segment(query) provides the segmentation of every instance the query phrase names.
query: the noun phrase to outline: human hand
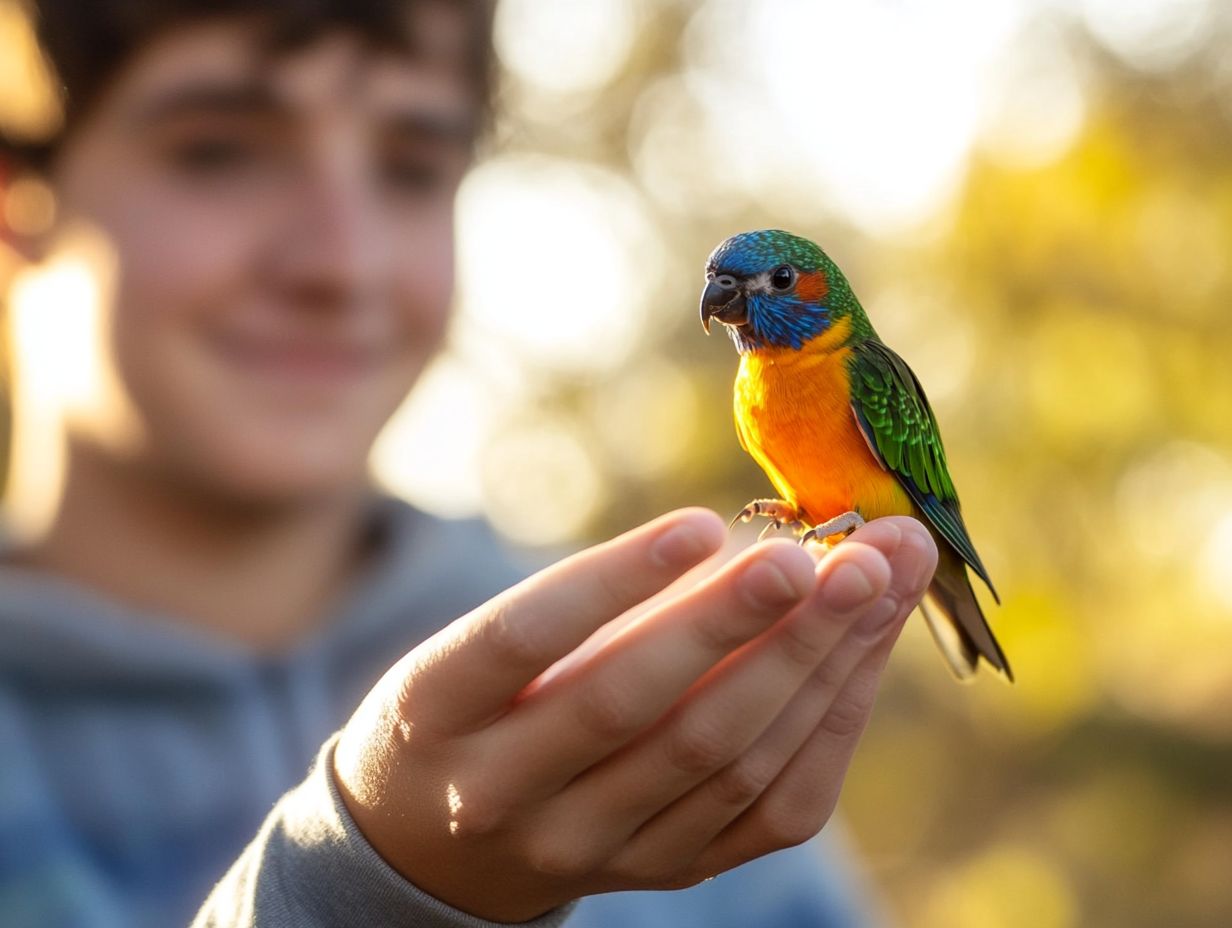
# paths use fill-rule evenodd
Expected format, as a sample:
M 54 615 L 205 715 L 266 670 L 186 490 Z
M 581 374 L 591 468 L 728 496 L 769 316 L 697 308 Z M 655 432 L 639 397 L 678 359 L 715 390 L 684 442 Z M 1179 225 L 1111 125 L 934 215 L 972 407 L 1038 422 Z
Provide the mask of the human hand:
M 463 911 L 495 921 L 525 921 L 579 896 L 618 890 L 681 888 L 815 835 L 831 814 L 856 744 L 871 711 L 882 669 L 904 620 L 922 595 L 936 565 L 936 547 L 926 530 L 911 518 L 893 517 L 868 523 L 816 564 L 802 547 L 781 539 L 755 545 L 703 581 L 653 605 L 597 648 L 580 648 L 594 632 L 652 596 L 720 547 L 725 528 L 714 512 L 677 511 L 547 568 L 453 623 L 400 660 L 374 688 L 340 735 L 334 769 L 344 800 L 361 831 L 391 865 L 424 891 Z

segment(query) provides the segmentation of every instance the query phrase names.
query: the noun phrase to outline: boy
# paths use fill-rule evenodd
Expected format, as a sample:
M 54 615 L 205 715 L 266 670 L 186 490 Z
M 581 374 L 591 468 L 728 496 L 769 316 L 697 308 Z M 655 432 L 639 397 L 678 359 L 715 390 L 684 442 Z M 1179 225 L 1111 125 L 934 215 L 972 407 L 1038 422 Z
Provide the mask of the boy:
M 0 921 L 7 925 L 168 925 L 284 925 L 681 924 L 850 924 L 858 918 L 806 847 L 681 894 L 598 894 L 690 886 L 814 835 L 829 817 L 895 635 L 926 585 L 937 556 L 925 531 L 908 519 L 871 523 L 819 564 L 787 541 L 755 546 L 708 576 L 663 590 L 721 546 L 723 523 L 704 509 L 674 512 L 521 581 L 481 526 L 438 522 L 374 493 L 364 467 L 370 444 L 442 340 L 452 288 L 452 202 L 488 102 L 488 12 L 482 2 L 99 2 L 38 2 L 41 41 L 64 89 L 64 130 L 44 145 L 8 146 L 10 166 L 39 174 L 57 195 L 55 228 L 37 239 L 7 234 L 32 263 L 14 289 L 13 313 L 86 313 L 93 339 L 75 376 L 87 384 L 48 406 L 23 393 L 39 357 L 13 357 L 12 538 L 0 578 Z M 80 306 L 38 303 L 38 281 L 69 265 L 93 283 Z M 592 633 L 633 610 L 621 632 L 599 643 Z M 49 481 L 44 449 L 62 449 L 58 479 Z

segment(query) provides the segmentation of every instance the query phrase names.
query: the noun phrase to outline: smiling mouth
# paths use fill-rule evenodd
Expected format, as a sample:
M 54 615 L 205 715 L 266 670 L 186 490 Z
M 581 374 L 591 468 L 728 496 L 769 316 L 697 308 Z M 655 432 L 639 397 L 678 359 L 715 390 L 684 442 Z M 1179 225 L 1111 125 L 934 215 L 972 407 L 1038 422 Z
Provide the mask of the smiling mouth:
M 372 371 L 379 361 L 377 351 L 353 345 L 323 344 L 291 340 L 256 338 L 228 338 L 221 340 L 220 346 L 227 357 L 244 368 L 261 375 L 307 381 L 342 382 L 363 377 Z

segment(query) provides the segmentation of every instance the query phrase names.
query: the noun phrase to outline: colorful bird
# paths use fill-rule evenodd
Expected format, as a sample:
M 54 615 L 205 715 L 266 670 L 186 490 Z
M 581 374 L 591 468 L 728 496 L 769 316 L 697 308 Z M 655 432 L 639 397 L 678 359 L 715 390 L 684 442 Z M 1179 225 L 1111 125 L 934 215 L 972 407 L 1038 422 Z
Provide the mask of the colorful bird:
M 1000 602 L 966 529 L 948 469 L 937 423 L 919 382 L 906 363 L 878 337 L 840 269 L 814 242 L 777 229 L 741 233 L 722 242 L 709 257 L 699 312 L 707 333 L 713 318 L 725 325 L 741 357 L 734 390 L 735 423 L 741 446 L 759 463 L 782 498 L 751 501 L 732 523 L 763 516 L 772 520 L 766 529 L 787 525 L 800 532 L 802 540 L 841 538 L 867 520 L 890 515 L 912 515 L 930 529 L 940 553 L 937 570 L 921 605 L 925 618 L 951 668 L 961 680 L 974 675 L 979 657 L 1012 681 L 1010 666 L 982 614 L 966 571 L 970 566 Z

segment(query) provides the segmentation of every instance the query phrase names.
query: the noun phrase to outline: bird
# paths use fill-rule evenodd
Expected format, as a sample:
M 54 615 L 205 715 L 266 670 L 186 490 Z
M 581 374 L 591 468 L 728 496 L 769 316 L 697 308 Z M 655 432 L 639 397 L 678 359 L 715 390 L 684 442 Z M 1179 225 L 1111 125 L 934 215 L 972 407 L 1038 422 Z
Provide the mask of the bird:
M 781 498 L 752 500 L 731 523 L 767 517 L 766 530 L 789 527 L 805 542 L 836 544 L 867 520 L 892 515 L 914 516 L 930 531 L 939 550 L 938 566 L 920 605 L 927 624 L 953 674 L 962 681 L 975 677 L 981 659 L 1011 683 L 1013 672 L 979 605 L 967 571 L 974 571 L 999 605 L 1000 600 L 965 525 L 935 416 L 919 380 L 904 359 L 880 339 L 848 282 L 834 261 L 813 240 L 781 230 L 766 229 L 739 233 L 718 244 L 707 260 L 699 313 L 707 335 L 714 320 L 725 326 L 740 356 L 733 394 L 734 419 L 740 444 L 762 468 Z

